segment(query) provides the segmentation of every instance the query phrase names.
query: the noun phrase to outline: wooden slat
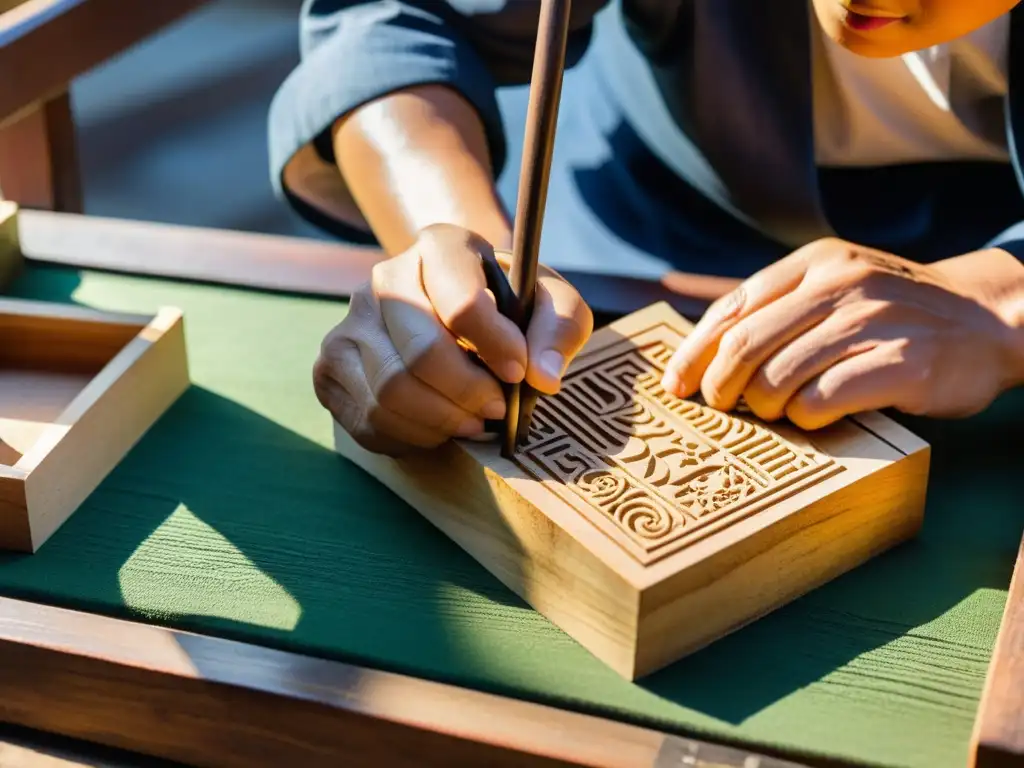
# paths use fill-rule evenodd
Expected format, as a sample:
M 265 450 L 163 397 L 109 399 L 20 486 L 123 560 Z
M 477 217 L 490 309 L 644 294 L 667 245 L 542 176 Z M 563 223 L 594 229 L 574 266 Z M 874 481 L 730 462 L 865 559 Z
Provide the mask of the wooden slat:
M 60 94 L 72 80 L 203 4 L 205 0 L 160 0 L 156 2 L 140 2 L 136 0 L 28 0 L 0 15 L 0 123 L 33 104 Z
M 0 597 L 0 720 L 11 724 L 189 764 L 256 767 L 288 765 L 403 766 L 661 766 L 795 768 L 793 764 L 725 747 L 705 744 L 622 723 L 400 675 L 236 642 Z
M 970 768 L 1024 768 L 1024 543 L 1022 543 L 1011 583 L 998 638 L 988 673 L 986 685 L 975 726 Z
M 369 279 L 373 265 L 386 256 L 379 249 L 348 246 L 307 239 L 36 211 L 21 211 L 19 225 L 22 251 L 27 258 L 40 262 L 107 271 L 318 296 L 345 298 Z M 707 308 L 708 303 L 736 285 L 736 280 L 673 272 L 660 281 L 611 275 L 562 272 L 597 313 L 623 315 L 664 300 L 686 317 L 697 317 Z

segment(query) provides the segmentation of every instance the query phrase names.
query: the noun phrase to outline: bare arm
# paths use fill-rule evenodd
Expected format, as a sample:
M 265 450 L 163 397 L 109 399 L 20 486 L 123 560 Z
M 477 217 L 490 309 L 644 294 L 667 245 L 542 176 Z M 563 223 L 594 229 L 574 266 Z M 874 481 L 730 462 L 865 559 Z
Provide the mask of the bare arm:
M 333 143 L 337 165 L 354 200 L 383 248 L 392 256 L 409 248 L 421 230 L 434 223 L 454 224 L 479 235 L 497 248 L 511 248 L 511 223 L 497 193 L 493 179 L 494 173 L 482 123 L 475 109 L 453 89 L 439 85 L 425 85 L 392 93 L 365 105 L 337 121 L 333 129 Z

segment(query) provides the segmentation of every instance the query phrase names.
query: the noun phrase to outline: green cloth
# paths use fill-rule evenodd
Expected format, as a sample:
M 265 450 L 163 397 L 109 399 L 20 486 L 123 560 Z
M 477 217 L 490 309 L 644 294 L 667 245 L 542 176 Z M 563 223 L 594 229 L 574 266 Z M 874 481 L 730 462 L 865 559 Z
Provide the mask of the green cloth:
M 332 452 L 330 418 L 313 396 L 310 371 L 322 337 L 344 315 L 344 303 L 35 267 L 16 286 L 18 296 L 80 303 L 110 310 L 149 311 L 168 304 L 183 308 L 194 385 L 36 556 L 0 556 L 0 594 L 148 621 L 373 666 L 596 713 L 692 735 L 787 748 L 793 756 L 824 755 L 864 764 L 929 768 L 962 766 L 1024 522 L 1020 480 L 1024 397 L 1006 397 L 984 415 L 963 422 L 907 422 L 934 446 L 930 500 L 923 535 L 645 681 L 628 684 L 526 605 L 390 492 Z

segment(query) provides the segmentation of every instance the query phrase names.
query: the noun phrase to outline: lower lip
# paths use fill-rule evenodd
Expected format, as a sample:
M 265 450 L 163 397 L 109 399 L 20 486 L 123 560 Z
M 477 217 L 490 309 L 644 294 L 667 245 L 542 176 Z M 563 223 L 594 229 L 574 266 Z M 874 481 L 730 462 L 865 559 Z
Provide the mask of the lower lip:
M 890 25 L 900 20 L 899 18 L 885 17 L 874 17 L 848 12 L 845 19 L 846 25 L 857 31 L 872 31 L 880 29 Z

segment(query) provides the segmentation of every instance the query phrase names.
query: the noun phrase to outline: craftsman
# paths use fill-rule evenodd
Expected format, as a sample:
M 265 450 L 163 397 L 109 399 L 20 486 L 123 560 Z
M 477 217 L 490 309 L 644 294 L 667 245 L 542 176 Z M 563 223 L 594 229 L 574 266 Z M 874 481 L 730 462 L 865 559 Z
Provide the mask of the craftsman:
M 496 182 L 522 129 L 522 117 L 498 102 L 497 88 L 529 81 L 540 0 L 305 0 L 301 20 L 302 62 L 281 87 L 270 112 L 272 178 L 283 197 L 307 219 L 350 243 L 379 243 L 391 256 L 352 300 L 349 314 L 325 339 L 314 373 L 320 402 L 368 449 L 391 453 L 478 433 L 505 408 L 497 379 L 526 382 L 550 394 L 592 330 L 592 315 L 576 292 L 549 267 L 654 276 L 671 269 L 734 277 L 737 287 L 715 303 L 673 359 L 663 383 L 682 397 L 700 392 L 712 406 L 729 410 L 741 396 L 757 415 L 814 429 L 852 412 L 885 407 L 938 418 L 972 415 L 1024 380 L 1024 264 L 1024 205 L 1015 150 L 1024 134 L 1024 12 L 1013 0 L 639 0 L 575 0 L 558 137 L 548 199 L 536 310 L 525 338 L 486 294 L 480 258 L 511 245 L 511 221 Z M 456 338 L 476 349 L 493 375 L 472 364 Z

